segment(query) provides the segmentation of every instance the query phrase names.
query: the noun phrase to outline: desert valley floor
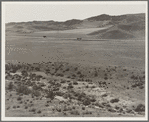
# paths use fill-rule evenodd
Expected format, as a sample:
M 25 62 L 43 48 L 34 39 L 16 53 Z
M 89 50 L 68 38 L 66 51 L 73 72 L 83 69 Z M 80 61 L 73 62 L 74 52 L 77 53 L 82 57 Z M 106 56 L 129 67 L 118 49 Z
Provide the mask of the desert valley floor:
M 20 36 L 10 36 L 6 37 L 6 85 L 6 104 L 5 108 L 7 117 L 31 117 L 35 116 L 44 117 L 75 117 L 79 116 L 84 117 L 121 117 L 119 116 L 133 117 L 137 116 L 142 117 L 145 115 L 145 68 L 145 40 L 111 40 L 89 41 L 79 41 L 71 39 L 52 38 L 48 37 L 47 38 L 25 35 Z

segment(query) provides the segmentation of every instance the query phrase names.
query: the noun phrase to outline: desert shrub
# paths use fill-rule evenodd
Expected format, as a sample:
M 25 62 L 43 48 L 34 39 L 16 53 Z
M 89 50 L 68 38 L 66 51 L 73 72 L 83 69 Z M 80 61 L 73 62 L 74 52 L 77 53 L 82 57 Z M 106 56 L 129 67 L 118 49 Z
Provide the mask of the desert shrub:
M 130 109 L 126 110 L 127 113 L 131 113 L 134 112 Z
M 93 97 L 91 98 L 90 99 L 91 102 L 95 102 L 97 100 Z
M 79 70 L 77 73 L 78 75 L 82 73 L 80 72 Z
M 146 105 L 141 104 L 137 105 L 137 106 L 134 110 L 137 112 L 145 112 L 145 106 Z
M 80 101 L 82 101 L 86 98 L 86 94 L 84 93 L 76 93 L 78 97 L 77 99 Z
M 140 89 L 143 89 L 145 87 L 143 86 L 139 86 Z
M 32 92 L 28 87 L 24 85 L 21 85 L 17 87 L 16 91 L 19 93 L 21 93 L 27 95 L 31 93 Z
M 66 99 L 71 96 L 70 95 L 69 93 L 68 93 L 66 93 L 62 96 Z
M 29 75 L 31 79 L 32 79 L 36 78 L 36 74 L 32 73 L 34 74 L 30 73 L 30 75 Z
M 72 109 L 75 109 L 75 106 L 73 106 Z
M 91 104 L 90 99 L 85 99 L 83 102 L 84 105 L 90 105 Z
M 134 84 L 130 87 L 134 88 L 137 87 L 137 84 Z
M 32 93 L 32 95 L 37 97 L 41 96 L 41 95 L 40 91 L 36 90 L 33 90 Z
M 26 81 L 25 85 L 31 86 L 31 81 L 29 80 L 27 81 Z
M 77 68 L 76 66 L 74 69 L 75 71 L 79 69 Z
M 69 68 L 68 68 L 64 71 L 69 71 Z
M 72 84 L 72 82 L 71 82 L 67 85 L 71 86 Z
M 65 94 L 59 91 L 57 91 L 56 94 L 58 96 L 63 96 Z
M 39 87 L 43 87 L 46 86 L 44 83 L 40 83 Z
M 135 76 L 133 75 L 129 78 L 134 79 L 135 79 Z
M 35 112 L 37 110 L 35 108 L 31 108 L 33 109 L 29 110 L 29 112 Z
M 123 71 L 126 71 L 128 69 L 123 69 Z
M 65 115 L 67 115 L 67 113 L 65 112 L 62 113 Z
M 106 107 L 111 107 L 111 105 L 110 104 L 106 102 L 102 102 L 102 105 Z
M 111 108 L 109 108 L 108 111 L 112 112 L 116 112 L 117 111 Z
M 55 73 L 51 73 L 52 77 L 54 74 Z
M 121 108 L 119 106 L 115 106 L 116 111 L 117 110 Z
M 78 82 L 77 81 L 73 81 L 74 86 L 75 85 L 78 85 Z
M 87 110 L 87 111 L 84 112 L 84 114 L 92 114 L 92 112 Z
M 40 81 L 40 77 L 38 76 L 36 76 L 36 80 L 39 81 Z
M 80 78 L 83 78 L 85 76 L 81 74 L 80 73 Z M 84 81 L 83 79 L 82 81 Z
M 13 107 L 14 108 L 16 108 L 15 104 Z
M 55 109 L 59 112 L 61 112 L 61 108 L 57 108 Z
M 117 111 L 121 113 L 122 111 L 123 113 L 123 108 L 121 108 Z
M 74 74 L 72 74 L 72 77 L 76 77 L 76 75 Z
M 55 94 L 53 93 L 54 92 L 49 90 L 46 97 L 52 99 L 54 99 Z
M 101 107 L 99 108 L 104 108 L 102 104 L 98 102 L 97 103 L 96 101 L 95 106 Z
M 40 109 L 38 112 L 37 110 L 37 113 L 41 113 Z
M 62 76 L 65 76 L 61 73 L 57 73 L 56 76 L 64 77 Z
M 36 72 L 37 71 L 40 71 L 40 68 L 39 67 L 35 67 Z
M 19 96 L 17 99 L 18 101 L 23 99 L 22 98 L 22 97 Z
M 64 111 L 68 111 L 69 110 L 68 107 L 64 106 L 63 112 Z
M 16 73 L 17 69 L 14 68 L 10 70 L 10 72 L 15 73 Z
M 28 75 L 27 71 L 23 70 L 21 73 L 21 75 L 27 77 Z
M 67 81 L 65 80 L 61 80 L 61 83 L 65 83 Z
M 76 97 L 78 97 L 79 94 L 77 92 L 73 92 L 73 95 Z
M 95 71 L 94 77 L 97 77 L 98 75 L 97 71 L 96 73 Z
M 107 78 L 109 77 L 104 77 L 105 80 L 109 79 Z
M 11 109 L 9 108 L 11 107 L 7 107 L 7 110 Z
M 109 95 L 106 93 L 101 96 L 103 97 L 107 97 Z
M 64 86 L 63 89 L 66 89 L 66 86 Z
M 80 115 L 79 111 L 78 110 L 74 110 L 70 112 L 71 114 L 76 115 Z
M 112 103 L 119 102 L 119 99 L 117 98 L 113 98 L 115 99 L 111 99 L 110 102 Z
M 12 90 L 14 86 L 13 83 L 14 82 L 10 82 L 8 85 L 8 90 Z
M 47 107 L 50 105 L 48 104 L 44 105 Z
M 81 81 L 81 79 L 78 79 L 78 81 Z
M 91 85 L 91 88 L 95 88 L 97 87 L 93 85 L 92 87 Z
M 82 107 L 82 110 L 85 110 L 85 107 Z
M 37 89 L 41 87 L 39 87 L 35 84 L 31 87 L 35 90 L 39 90 Z
M 51 100 L 50 100 L 48 101 L 47 102 L 47 103 L 51 103 Z
M 21 80 L 21 76 L 17 74 L 16 73 L 13 77 L 15 81 L 20 81 Z
M 12 80 L 13 78 L 13 76 L 9 74 L 5 77 L 5 79 Z
M 63 77 L 64 77 L 64 74 L 61 73 L 60 76 Z
M 42 79 L 46 79 L 46 77 L 42 77 Z
M 70 89 L 73 88 L 73 87 L 74 86 L 70 85 L 66 88 Z

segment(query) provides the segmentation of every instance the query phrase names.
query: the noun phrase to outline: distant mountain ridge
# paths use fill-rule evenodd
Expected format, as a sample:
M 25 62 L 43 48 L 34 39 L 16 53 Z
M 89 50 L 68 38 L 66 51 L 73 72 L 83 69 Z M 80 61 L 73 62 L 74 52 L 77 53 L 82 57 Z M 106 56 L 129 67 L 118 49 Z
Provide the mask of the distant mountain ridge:
M 110 27 L 103 30 L 101 30 L 93 32 L 88 34 L 90 36 L 94 36 L 98 38 L 109 39 L 120 39 L 139 38 L 144 38 L 145 36 L 145 13 L 142 13 L 138 14 L 129 14 L 116 16 L 112 16 L 105 14 L 100 15 L 87 18 L 83 20 L 75 19 L 69 20 L 62 22 L 52 21 L 54 20 L 48 21 L 35 21 L 29 22 L 7 23 L 6 26 L 6 34 L 7 32 L 22 33 L 31 33 L 39 31 L 46 31 L 61 30 L 80 29 L 87 28 L 91 28 Z

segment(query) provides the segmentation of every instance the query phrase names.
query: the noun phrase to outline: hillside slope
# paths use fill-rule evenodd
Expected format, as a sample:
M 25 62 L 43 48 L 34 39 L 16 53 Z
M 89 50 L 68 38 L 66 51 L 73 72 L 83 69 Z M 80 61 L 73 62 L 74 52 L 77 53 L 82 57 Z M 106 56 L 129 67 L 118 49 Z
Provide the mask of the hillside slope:
M 141 13 L 143 14 L 133 14 L 117 16 L 112 16 L 104 14 L 97 16 L 92 17 L 82 20 L 75 19 L 64 21 L 66 22 L 49 21 L 37 21 L 27 22 L 11 23 L 7 23 L 6 26 L 6 33 L 20 33 L 18 34 L 27 33 L 32 33 L 42 31 L 67 30 L 80 29 L 97 28 L 101 28 L 105 27 L 106 28 L 98 31 L 96 31 L 96 29 L 92 32 L 87 34 L 87 35 L 97 37 L 95 38 L 110 39 L 130 39 L 134 38 L 137 39 L 141 39 L 145 37 L 145 14 Z
M 107 39 L 127 39 L 134 38 L 141 39 L 145 37 L 145 22 L 141 21 L 137 22 L 136 22 L 125 24 L 118 24 L 106 29 L 92 32 L 93 33 L 89 33 L 88 35 L 97 36 L 98 38 Z

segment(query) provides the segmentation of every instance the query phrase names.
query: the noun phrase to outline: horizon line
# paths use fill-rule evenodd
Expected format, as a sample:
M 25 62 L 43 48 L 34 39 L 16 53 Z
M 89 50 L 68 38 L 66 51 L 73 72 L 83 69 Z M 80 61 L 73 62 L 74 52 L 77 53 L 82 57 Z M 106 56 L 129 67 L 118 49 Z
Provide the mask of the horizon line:
M 35 21 L 40 22 L 46 22 L 50 21 L 59 22 L 64 22 L 72 20 L 81 20 L 79 21 L 83 20 L 82 21 L 90 18 L 99 16 L 103 15 L 114 16 L 120 16 L 129 15 L 142 14 L 147 14 L 145 13 L 130 13 L 126 14 L 115 15 L 109 14 L 102 14 L 94 16 L 88 17 L 84 19 L 75 19 L 77 18 L 70 19 L 63 21 L 49 20 L 42 21 L 38 20 L 25 21 L 15 22 L 8 22 L 4 24 L 17 23 L 22 23 L 35 22 Z

